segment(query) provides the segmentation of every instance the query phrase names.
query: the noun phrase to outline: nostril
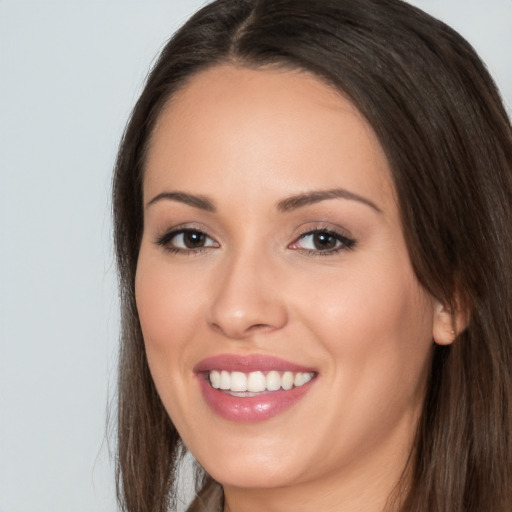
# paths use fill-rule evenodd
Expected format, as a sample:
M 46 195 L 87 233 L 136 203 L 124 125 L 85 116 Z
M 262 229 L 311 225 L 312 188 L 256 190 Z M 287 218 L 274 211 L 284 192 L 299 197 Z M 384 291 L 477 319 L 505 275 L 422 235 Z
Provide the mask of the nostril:
M 256 283 L 252 277 L 249 281 L 242 276 L 247 276 L 246 272 L 241 273 L 241 267 L 237 270 L 230 267 L 230 273 L 219 281 L 219 287 L 213 289 L 211 300 L 207 313 L 207 320 L 214 330 L 230 338 L 243 338 L 254 334 L 271 332 L 284 326 L 287 321 L 287 310 L 286 305 L 277 294 L 269 293 L 270 287 L 260 277 Z M 251 276 L 256 275 L 252 271 Z
M 251 330 L 255 330 L 263 328 L 270 328 L 270 326 L 265 324 L 255 324 L 248 329 Z
M 255 333 L 259 331 L 263 333 L 272 331 L 277 328 L 267 324 L 261 323 L 257 323 L 252 325 L 246 326 L 233 326 L 225 325 L 225 327 L 218 323 L 211 323 L 211 326 L 215 331 L 231 338 L 243 338 L 251 334 Z

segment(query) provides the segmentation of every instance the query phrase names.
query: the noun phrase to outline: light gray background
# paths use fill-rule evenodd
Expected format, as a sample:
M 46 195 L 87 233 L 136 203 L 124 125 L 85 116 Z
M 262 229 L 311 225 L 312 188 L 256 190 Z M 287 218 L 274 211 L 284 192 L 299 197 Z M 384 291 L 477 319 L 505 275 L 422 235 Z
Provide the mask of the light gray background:
M 0 190 L 1 196 L 0 303 L 0 512 L 111 512 L 115 511 L 113 473 L 105 437 L 107 403 L 114 390 L 118 323 L 109 205 L 111 170 L 120 134 L 151 62 L 165 40 L 204 1 L 194 0 L 150 1 L 146 0 L 62 1 L 0 0 Z M 492 71 L 512 112 L 512 0 L 414 0 L 417 5 L 448 22 L 473 43 Z

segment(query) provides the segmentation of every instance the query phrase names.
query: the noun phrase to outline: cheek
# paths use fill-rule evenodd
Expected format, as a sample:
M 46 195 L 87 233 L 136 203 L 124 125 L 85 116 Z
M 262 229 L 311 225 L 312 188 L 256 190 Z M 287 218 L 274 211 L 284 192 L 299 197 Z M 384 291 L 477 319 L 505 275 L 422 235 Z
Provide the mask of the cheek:
M 423 384 L 432 345 L 433 306 L 428 294 L 420 287 L 409 265 L 387 264 L 381 260 L 371 265 L 365 265 L 363 270 L 353 269 L 338 279 L 324 282 L 323 293 L 316 293 L 300 305 L 310 331 L 314 332 L 328 354 L 341 389 L 357 390 L 368 399 L 379 400 L 387 392 L 388 397 L 397 391 L 417 398 Z
M 431 338 L 431 329 L 432 307 L 427 295 L 420 287 L 411 271 L 401 266 L 401 271 L 384 268 L 368 266 L 361 271 L 352 268 L 349 272 L 342 272 L 335 280 L 331 275 L 317 281 L 313 292 L 302 296 L 301 309 L 319 329 L 326 333 L 326 339 L 339 336 L 353 339 L 357 346 L 362 348 L 361 344 L 374 344 L 386 334 L 395 335 L 397 343 L 409 341 L 422 332 Z
M 159 373 L 164 372 L 168 375 L 170 367 L 176 368 L 183 365 L 188 340 L 192 334 L 197 323 L 198 311 L 198 295 L 193 282 L 180 275 L 168 268 L 162 258 L 158 258 L 146 253 L 143 246 L 139 259 L 136 276 L 135 291 L 137 308 L 143 334 L 149 366 L 158 387 Z
M 136 286 L 136 296 L 137 308 L 146 347 L 150 350 L 163 350 L 169 341 L 169 333 L 172 332 L 172 327 L 181 316 L 180 312 L 176 309 L 179 305 L 176 302 L 166 283 L 167 279 L 147 266 L 144 265 L 140 266 L 137 271 Z
M 381 266 L 372 271 L 369 266 L 364 273 L 349 272 L 334 285 L 325 281 L 324 293 L 315 294 L 314 300 L 304 301 L 301 308 L 309 330 L 322 345 L 323 352 L 329 361 L 324 376 L 331 392 L 325 394 L 325 424 L 335 429 L 324 435 L 333 440 L 323 455 L 327 461 L 337 453 L 344 453 L 349 460 L 361 456 L 364 450 L 377 449 L 393 431 L 399 438 L 407 438 L 420 412 L 432 349 L 432 305 L 428 295 L 420 288 L 414 275 L 405 267 L 397 266 L 401 271 L 387 271 Z
M 173 272 L 161 259 L 145 253 L 142 247 L 137 270 L 135 288 L 136 302 L 143 335 L 147 360 L 154 384 L 166 409 L 179 432 L 191 432 L 195 427 L 189 420 L 189 409 L 192 402 L 189 395 L 191 379 L 194 378 L 191 365 L 193 345 L 191 341 L 197 331 L 198 319 L 198 287 L 182 273 Z M 189 397 L 185 402 L 180 397 Z

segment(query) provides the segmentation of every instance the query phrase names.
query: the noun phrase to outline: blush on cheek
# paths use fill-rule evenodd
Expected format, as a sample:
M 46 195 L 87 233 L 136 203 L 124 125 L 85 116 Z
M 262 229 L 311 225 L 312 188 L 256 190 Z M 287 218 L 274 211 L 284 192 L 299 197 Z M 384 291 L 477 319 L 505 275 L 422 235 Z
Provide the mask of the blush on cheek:
M 158 279 L 152 278 L 151 274 L 141 269 L 137 271 L 136 288 L 136 303 L 140 322 L 145 344 L 147 350 L 165 351 L 170 343 L 169 335 L 172 331 L 173 315 L 173 309 L 172 304 L 168 304 L 165 288 Z

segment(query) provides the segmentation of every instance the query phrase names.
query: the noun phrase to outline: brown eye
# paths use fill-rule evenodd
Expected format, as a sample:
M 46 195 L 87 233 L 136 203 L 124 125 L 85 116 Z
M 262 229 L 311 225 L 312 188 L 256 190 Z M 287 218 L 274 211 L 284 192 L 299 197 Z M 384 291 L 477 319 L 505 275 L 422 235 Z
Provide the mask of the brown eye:
M 167 250 L 173 252 L 191 252 L 209 248 L 218 248 L 219 244 L 205 233 L 199 230 L 187 229 L 178 229 L 167 233 L 160 238 L 156 240 L 156 244 L 162 246 Z
M 191 249 L 199 248 L 205 246 L 206 238 L 207 238 L 205 234 L 201 232 L 195 231 L 187 231 L 182 234 L 183 240 L 183 244 L 186 248 Z
M 320 250 L 327 250 L 334 249 L 337 245 L 339 241 L 331 234 L 322 232 L 319 232 L 312 235 L 312 241 L 315 249 Z
M 354 248 L 356 241 L 334 231 L 322 229 L 317 229 L 304 234 L 295 242 L 289 248 L 306 251 L 309 254 L 333 254 L 341 250 Z

